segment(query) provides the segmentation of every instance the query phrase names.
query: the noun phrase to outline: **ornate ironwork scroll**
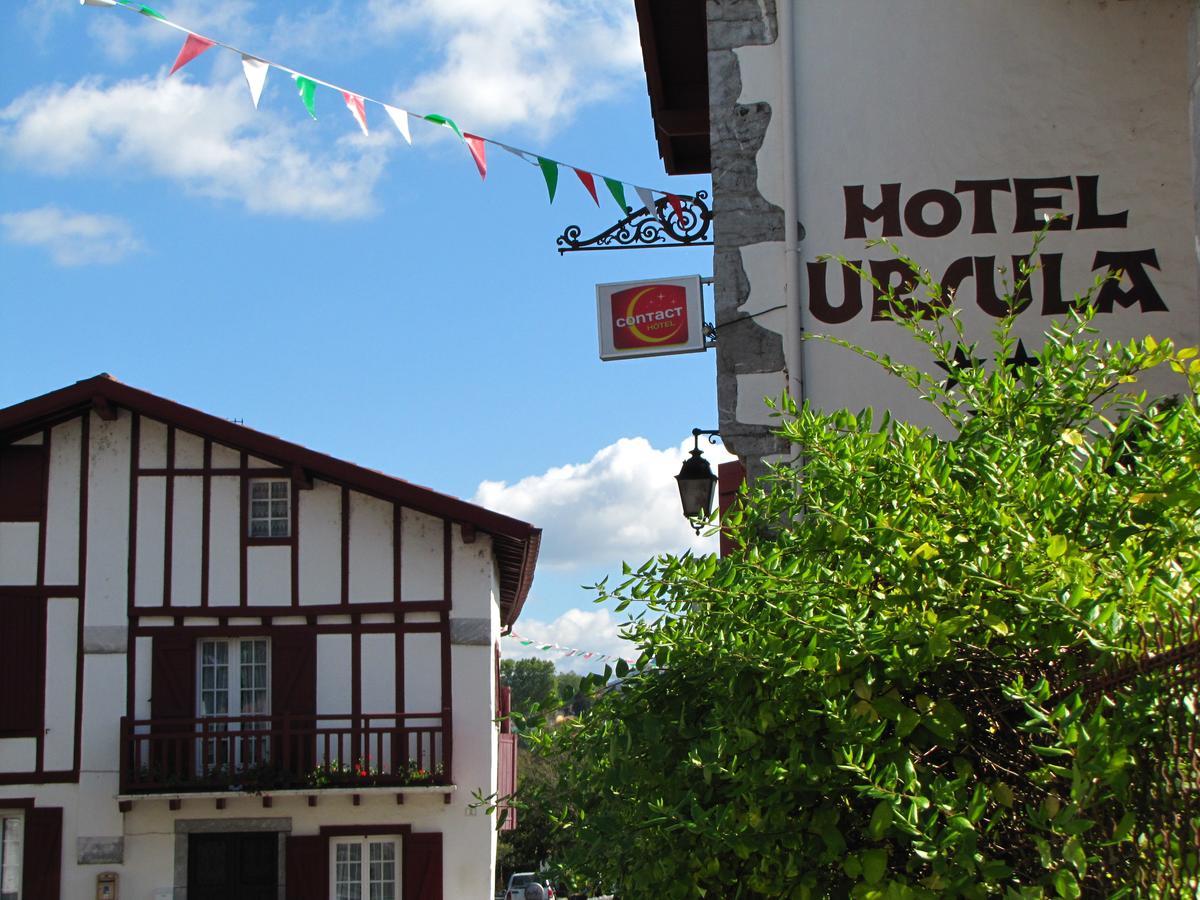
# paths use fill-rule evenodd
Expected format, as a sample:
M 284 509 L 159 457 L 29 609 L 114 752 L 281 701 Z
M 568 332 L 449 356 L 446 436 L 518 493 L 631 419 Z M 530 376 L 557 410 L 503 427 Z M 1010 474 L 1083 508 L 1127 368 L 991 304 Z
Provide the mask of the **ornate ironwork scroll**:
M 656 200 L 653 213 L 644 207 L 633 210 L 627 207 L 629 214 L 604 232 L 589 238 L 582 238 L 582 227 L 575 225 L 568 226 L 557 239 L 558 253 L 610 250 L 702 246 L 712 246 L 710 233 L 713 214 L 706 202 L 708 195 L 706 191 L 699 191 L 692 197 L 680 197 L 680 215 L 676 211 L 665 197 Z

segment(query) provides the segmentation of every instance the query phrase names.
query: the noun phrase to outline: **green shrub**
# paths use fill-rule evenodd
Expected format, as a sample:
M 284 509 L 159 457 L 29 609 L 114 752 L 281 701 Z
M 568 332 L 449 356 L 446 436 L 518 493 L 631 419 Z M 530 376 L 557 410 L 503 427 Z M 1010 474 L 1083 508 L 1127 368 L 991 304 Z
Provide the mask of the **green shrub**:
M 958 368 L 953 390 L 915 369 L 862 351 L 922 394 L 956 429 L 953 440 L 889 419 L 782 404 L 780 433 L 794 445 L 799 459 L 746 491 L 725 524 L 736 548 L 728 557 L 665 556 L 648 562 L 600 599 L 647 604 L 627 630 L 643 649 L 639 663 L 584 716 L 536 739 L 557 770 L 556 821 L 567 840 L 561 863 L 584 879 L 619 884 L 624 897 L 1067 897 L 1132 895 L 1164 865 L 1195 864 L 1187 822 L 1176 823 L 1184 840 L 1155 842 L 1146 775 L 1165 752 L 1182 707 L 1165 702 L 1167 669 L 1097 687 L 1096 678 L 1140 659 L 1163 622 L 1191 623 L 1193 638 L 1178 631 L 1161 649 L 1195 639 L 1200 493 L 1200 360 L 1166 342 L 1102 343 L 1083 313 L 1052 329 L 1036 366 Z M 950 367 L 963 338 L 955 316 L 913 317 L 900 325 Z M 1165 364 L 1180 373 L 1181 400 L 1155 404 L 1135 392 L 1138 374 Z M 1000 323 L 988 359 L 1009 359 L 1017 342 L 1009 319 Z M 1169 774 L 1153 778 L 1159 794 L 1196 792 L 1196 784 Z M 1181 713 L 1195 721 L 1195 674 Z

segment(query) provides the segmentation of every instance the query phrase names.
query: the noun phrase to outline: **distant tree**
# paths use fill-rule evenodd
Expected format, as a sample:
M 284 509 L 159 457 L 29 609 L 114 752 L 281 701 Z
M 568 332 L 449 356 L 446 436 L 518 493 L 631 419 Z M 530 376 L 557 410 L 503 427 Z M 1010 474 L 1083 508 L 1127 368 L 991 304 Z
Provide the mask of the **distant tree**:
M 554 665 L 551 661 L 528 658 L 521 659 L 504 659 L 501 663 L 501 682 L 512 689 L 512 710 L 521 715 L 527 715 L 536 707 L 544 710 L 557 706 L 559 697 Z
M 562 704 L 568 704 L 579 695 L 581 686 L 582 676 L 573 672 L 561 672 L 556 675 L 558 698 Z

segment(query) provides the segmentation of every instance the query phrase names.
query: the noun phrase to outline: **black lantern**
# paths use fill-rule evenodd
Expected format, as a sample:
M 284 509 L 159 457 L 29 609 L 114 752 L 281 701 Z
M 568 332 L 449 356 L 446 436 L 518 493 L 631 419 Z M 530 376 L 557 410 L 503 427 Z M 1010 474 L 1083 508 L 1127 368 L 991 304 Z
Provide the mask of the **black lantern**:
M 714 430 L 710 431 L 694 428 L 692 432 L 695 444 L 688 459 L 684 461 L 676 479 L 679 489 L 684 515 L 692 524 L 698 535 L 703 527 L 703 521 L 711 515 L 715 490 L 718 480 L 698 446 L 698 439 L 701 434 L 709 435 L 710 444 L 715 441 L 712 436 L 719 433 Z

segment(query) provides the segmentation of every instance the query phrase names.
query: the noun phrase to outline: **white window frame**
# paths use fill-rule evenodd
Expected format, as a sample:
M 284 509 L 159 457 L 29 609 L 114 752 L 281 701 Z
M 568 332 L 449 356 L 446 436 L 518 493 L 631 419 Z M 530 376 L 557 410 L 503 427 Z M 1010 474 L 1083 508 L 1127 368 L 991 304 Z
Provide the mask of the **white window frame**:
M 0 895 L 6 899 L 19 900 L 22 896 L 22 883 L 24 852 L 24 831 L 25 819 L 24 810 L 0 809 Z M 12 820 L 18 823 L 15 840 L 9 840 L 9 827 Z M 15 865 L 6 866 L 5 861 L 8 857 L 11 848 L 15 848 Z M 8 887 L 15 887 L 15 893 L 5 891 L 5 880 L 12 882 Z M 11 871 L 15 868 L 15 876 Z
M 403 893 L 402 850 L 402 836 L 397 834 L 385 834 L 387 835 L 333 836 L 329 838 L 329 897 L 334 900 L 338 897 L 337 851 L 340 846 L 358 846 L 360 850 L 360 870 L 359 887 L 361 900 L 371 900 L 370 889 L 370 849 L 373 844 L 392 846 L 394 855 L 394 900 L 402 900 Z
M 272 706 L 272 659 L 270 638 L 265 636 L 199 638 L 196 644 L 195 661 L 196 683 L 195 706 L 197 718 L 223 717 L 236 718 L 243 715 L 256 715 L 269 716 Z M 242 672 L 241 653 L 242 643 L 262 642 L 266 648 L 265 671 L 265 709 L 252 714 L 242 711 Z M 224 644 L 227 649 L 225 665 L 228 673 L 226 688 L 226 712 L 206 715 L 203 711 L 203 695 L 205 690 L 203 680 L 205 644 Z M 198 767 L 202 768 L 205 762 L 204 753 L 210 761 L 217 757 L 216 742 L 227 740 L 223 738 L 212 738 L 208 748 L 198 747 Z M 234 751 L 229 762 L 236 766 L 242 765 L 242 753 L 246 740 L 261 740 L 269 742 L 269 736 L 261 739 L 232 739 Z M 243 731 L 239 723 L 235 722 L 228 727 L 229 731 Z M 263 747 L 264 756 L 269 756 L 269 743 Z M 252 723 L 243 730 L 252 731 L 256 726 Z M 227 730 L 222 724 L 221 731 Z M 269 723 L 264 723 L 264 727 L 269 727 Z
M 291 537 L 292 492 L 290 479 L 267 478 L 261 479 L 248 479 L 247 518 L 246 526 L 248 538 L 252 540 L 277 539 L 287 539 Z M 256 486 L 266 486 L 268 497 L 256 499 L 254 495 Z M 255 502 L 266 504 L 266 515 L 255 515 Z M 255 534 L 255 523 L 262 523 L 265 527 L 265 534 Z M 276 515 L 275 504 L 283 501 L 285 505 L 283 513 Z M 282 496 L 276 496 L 278 487 L 282 487 Z M 282 523 L 282 528 L 276 529 L 276 523 Z

